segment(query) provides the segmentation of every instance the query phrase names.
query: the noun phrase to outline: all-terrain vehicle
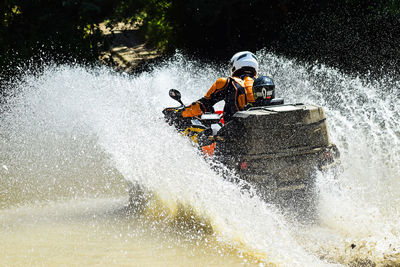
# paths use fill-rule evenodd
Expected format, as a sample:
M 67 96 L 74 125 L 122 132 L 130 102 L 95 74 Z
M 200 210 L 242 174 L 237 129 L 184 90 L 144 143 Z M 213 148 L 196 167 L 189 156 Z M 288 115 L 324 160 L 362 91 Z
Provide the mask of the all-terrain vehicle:
M 183 118 L 177 115 L 184 108 L 179 90 L 171 89 L 170 96 L 181 103 L 180 107 L 167 108 L 162 111 L 166 121 L 184 135 L 188 136 L 208 155 L 212 155 L 230 169 L 235 171 L 242 180 L 246 181 L 255 187 L 258 193 L 265 201 L 276 203 L 283 207 L 294 207 L 310 211 L 315 208 L 316 195 L 315 184 L 315 173 L 337 167 L 340 162 L 338 149 L 329 139 L 325 112 L 321 106 L 300 103 L 292 104 L 284 104 L 283 99 L 272 99 L 261 106 L 251 107 L 246 110 L 235 113 L 230 121 L 224 125 L 221 121 L 221 113 L 208 113 L 192 118 Z

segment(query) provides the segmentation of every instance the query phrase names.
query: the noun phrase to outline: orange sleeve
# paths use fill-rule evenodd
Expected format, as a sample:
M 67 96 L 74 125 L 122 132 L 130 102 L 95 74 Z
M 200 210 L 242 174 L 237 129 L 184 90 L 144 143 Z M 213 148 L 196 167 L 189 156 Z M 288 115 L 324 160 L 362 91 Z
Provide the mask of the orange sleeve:
M 207 92 L 204 98 L 201 99 L 189 106 L 185 108 L 185 109 L 182 113 L 183 118 L 184 117 L 191 117 L 198 116 L 204 113 L 203 110 L 206 111 L 207 109 L 208 104 L 213 105 L 215 100 L 215 98 L 213 98 L 213 94 L 214 94 L 222 90 L 226 87 L 228 83 L 228 79 L 226 78 L 220 78 L 215 82 L 214 82 L 210 89 Z
M 227 84 L 227 78 L 219 78 L 211 87 L 207 92 L 205 96 L 205 98 L 210 99 L 212 95 L 213 94 L 219 91 L 224 88 Z

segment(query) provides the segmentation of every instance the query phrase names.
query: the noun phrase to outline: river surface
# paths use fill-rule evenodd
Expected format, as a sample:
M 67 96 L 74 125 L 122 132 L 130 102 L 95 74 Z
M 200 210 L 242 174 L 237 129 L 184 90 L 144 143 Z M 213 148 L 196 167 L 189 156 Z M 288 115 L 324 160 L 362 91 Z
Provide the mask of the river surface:
M 9 86 L 7 103 L 0 107 L 0 266 L 293 266 L 400 266 L 400 82 L 386 77 L 372 81 L 347 76 L 335 70 L 321 66 L 302 65 L 290 60 L 260 51 L 261 72 L 275 79 L 277 97 L 283 97 L 287 103 L 300 102 L 321 105 L 326 111 L 331 140 L 340 149 L 343 171 L 336 180 L 333 174 L 317 174 L 317 187 L 319 194 L 317 223 L 299 223 L 288 214 L 244 191 L 215 173 L 189 141 L 179 135 L 160 118 L 163 107 L 177 105 L 168 95 L 168 88 L 178 88 L 183 96 L 183 102 L 188 103 L 201 97 L 217 77 L 226 76 L 227 66 L 206 65 L 191 61 L 178 54 L 149 72 L 134 76 L 117 73 L 104 67 L 94 68 L 72 65 L 57 66 L 49 65 L 41 72 L 30 71 L 21 79 Z M 146 207 L 128 207 L 128 182 L 137 183 L 153 192 Z

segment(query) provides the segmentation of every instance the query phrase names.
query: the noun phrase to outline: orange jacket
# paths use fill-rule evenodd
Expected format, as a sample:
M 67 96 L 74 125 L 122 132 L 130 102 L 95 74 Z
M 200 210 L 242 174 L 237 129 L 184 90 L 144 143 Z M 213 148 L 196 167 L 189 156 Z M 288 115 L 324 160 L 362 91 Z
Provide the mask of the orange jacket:
M 236 77 L 220 78 L 213 84 L 204 97 L 193 103 L 182 112 L 182 117 L 191 117 L 198 116 L 206 112 L 214 112 L 213 105 L 224 99 L 225 103 L 223 114 L 225 122 L 229 121 L 235 112 L 243 110 L 247 103 L 255 102 L 252 89 L 255 77 L 245 76 L 241 78 Z

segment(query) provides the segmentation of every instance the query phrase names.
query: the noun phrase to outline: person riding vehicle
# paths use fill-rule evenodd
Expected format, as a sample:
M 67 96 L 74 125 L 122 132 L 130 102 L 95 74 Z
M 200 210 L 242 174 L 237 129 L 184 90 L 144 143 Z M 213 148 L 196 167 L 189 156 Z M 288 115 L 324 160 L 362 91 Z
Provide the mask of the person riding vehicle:
M 211 87 L 207 92 L 205 96 L 185 108 L 181 113 L 182 117 L 193 117 L 198 116 L 206 112 L 214 112 L 213 106 L 218 102 L 224 100 L 225 104 L 223 111 L 223 117 L 225 122 L 230 121 L 233 115 L 238 111 L 244 110 L 248 104 L 253 105 L 257 105 L 255 96 L 253 93 L 253 86 L 254 82 L 257 78 L 258 66 L 258 61 L 256 56 L 252 53 L 248 51 L 243 51 L 235 54 L 230 61 L 231 69 L 231 76 L 226 78 L 219 78 Z M 269 80 L 269 86 L 274 87 L 272 80 L 267 77 L 262 76 Z M 260 96 L 261 97 L 263 92 L 260 86 Z

